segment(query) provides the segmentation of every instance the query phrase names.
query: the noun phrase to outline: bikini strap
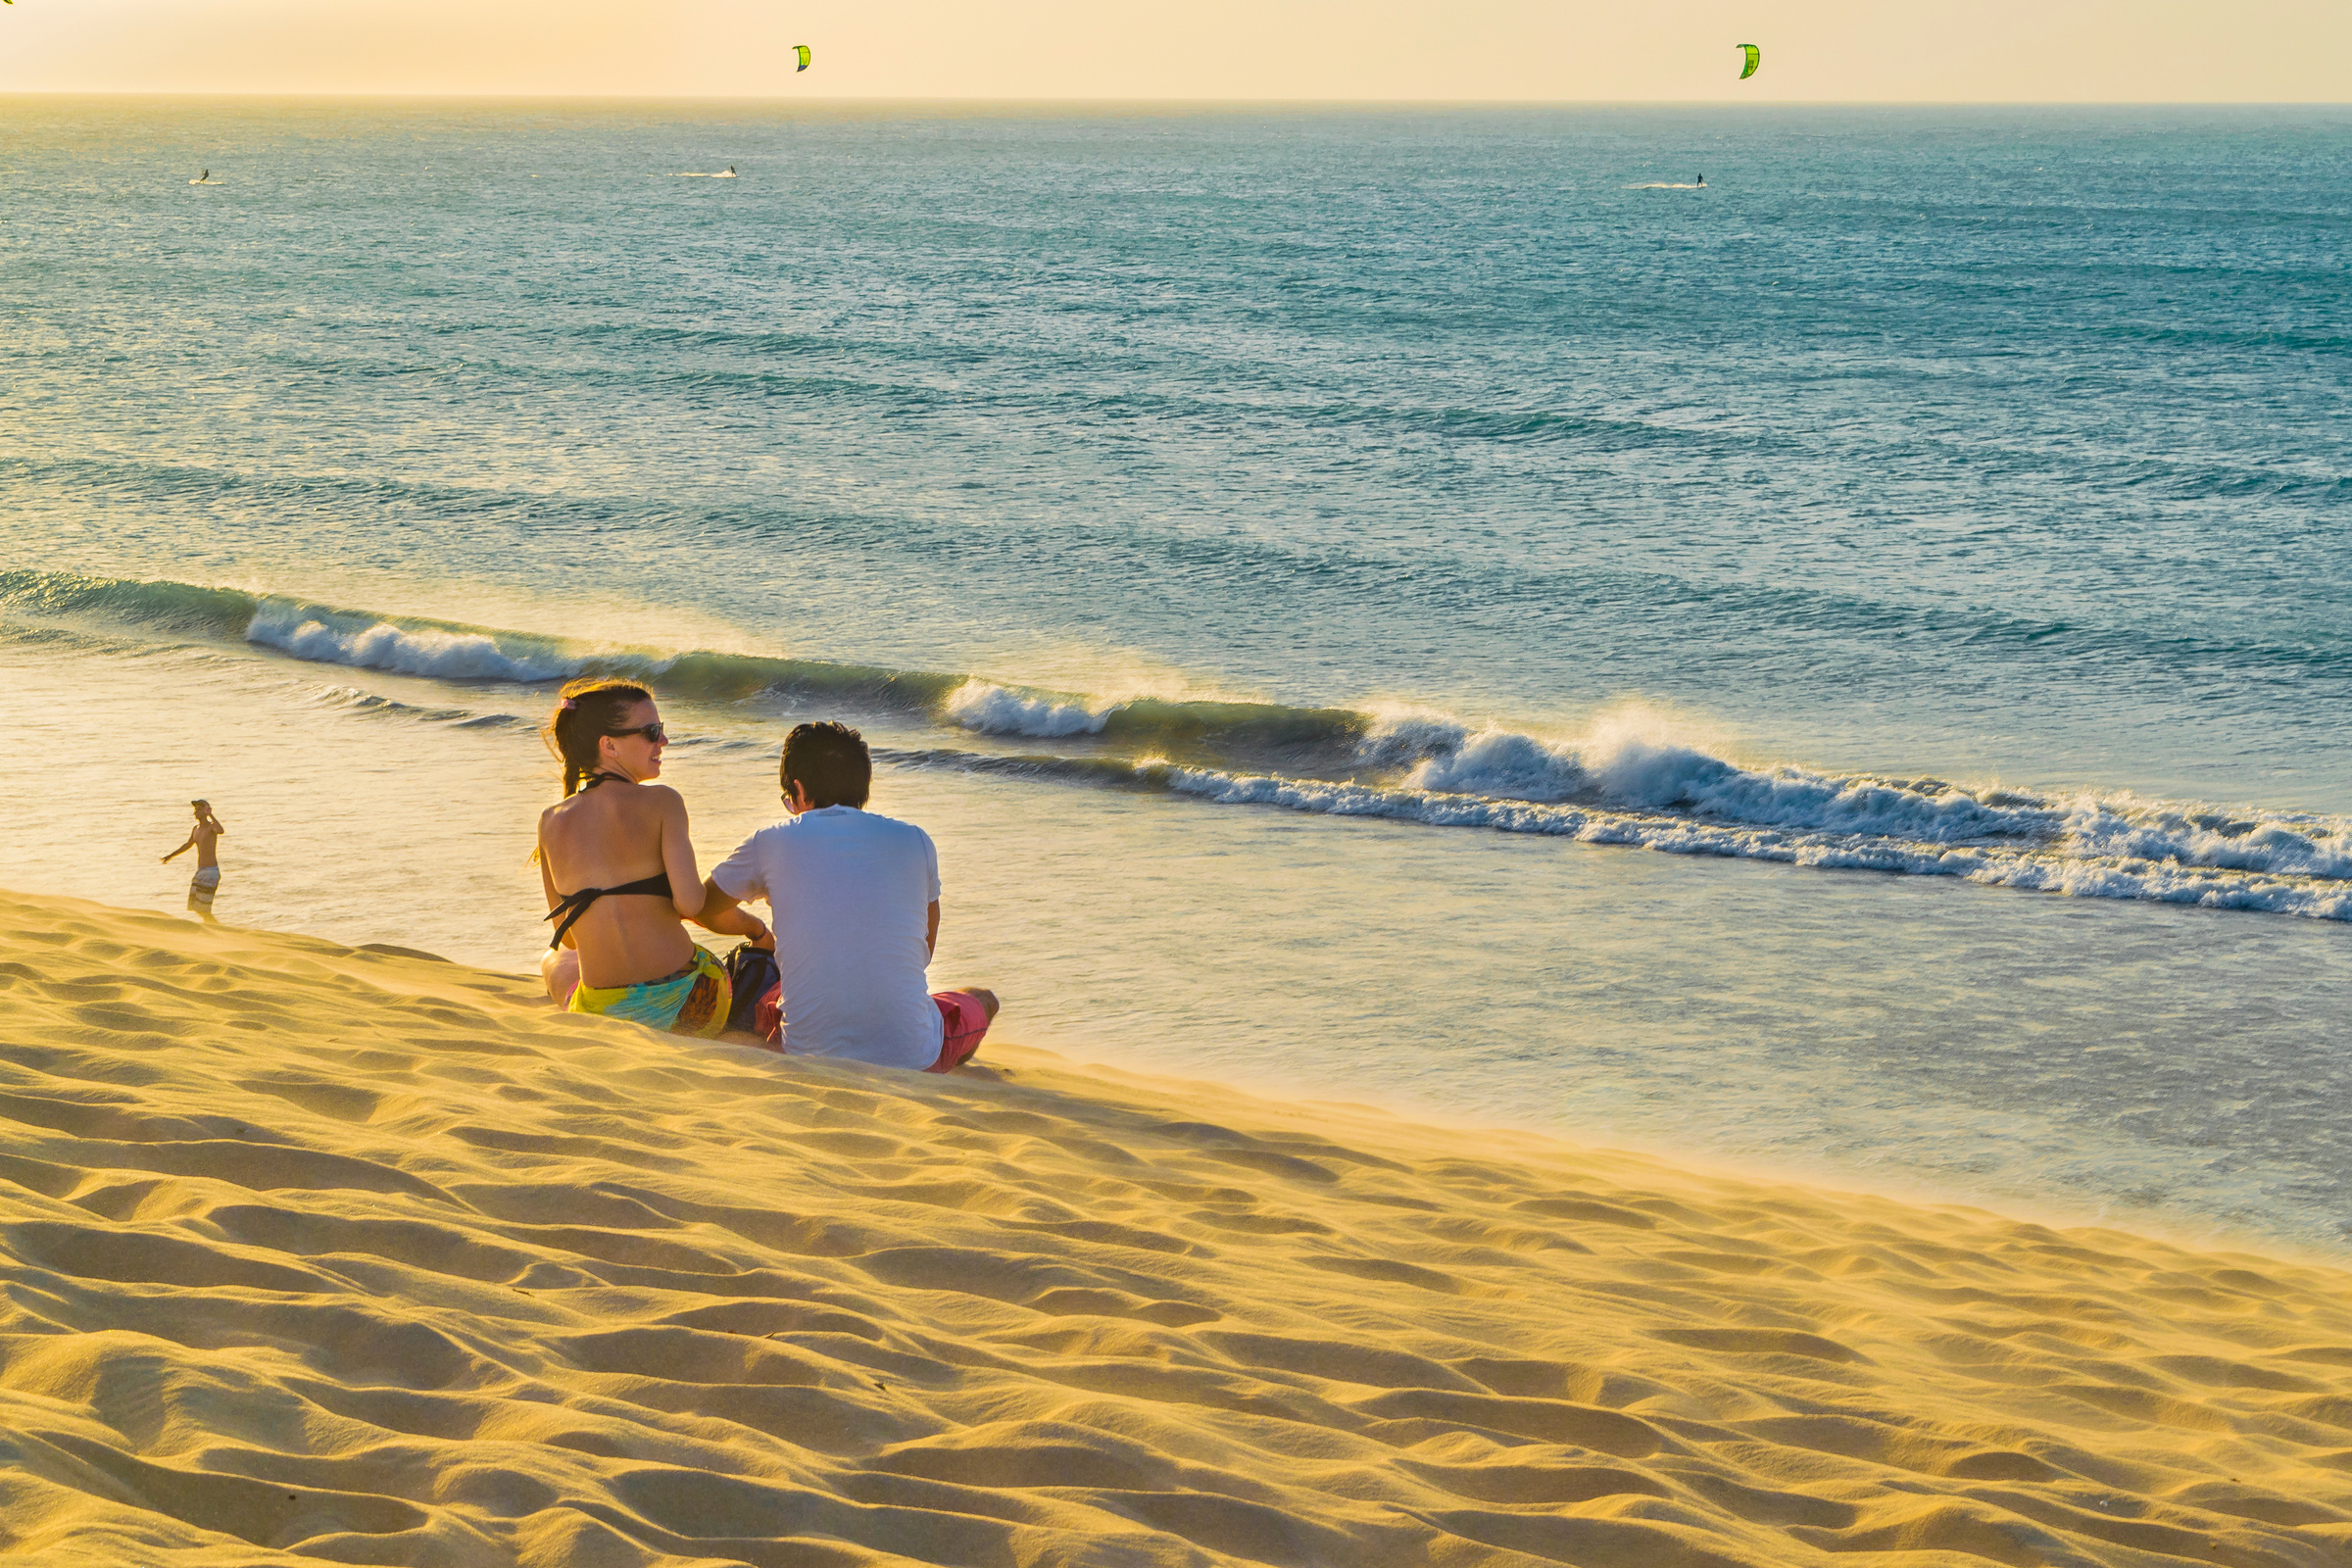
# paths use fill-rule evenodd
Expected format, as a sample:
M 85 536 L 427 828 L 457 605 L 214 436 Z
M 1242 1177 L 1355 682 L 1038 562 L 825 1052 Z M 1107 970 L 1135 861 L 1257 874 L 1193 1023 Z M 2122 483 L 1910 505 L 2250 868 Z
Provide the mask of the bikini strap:
M 560 947 L 564 938 L 588 908 L 606 890 L 598 888 L 587 888 L 564 897 L 544 918 L 549 921 L 562 920 L 557 926 L 549 944 L 550 952 Z
M 559 947 L 566 934 L 596 901 L 606 896 L 620 895 L 638 895 L 670 898 L 674 896 L 666 871 L 625 885 L 609 888 L 585 888 L 563 897 L 544 918 L 548 921 L 560 921 L 549 944 L 550 952 Z

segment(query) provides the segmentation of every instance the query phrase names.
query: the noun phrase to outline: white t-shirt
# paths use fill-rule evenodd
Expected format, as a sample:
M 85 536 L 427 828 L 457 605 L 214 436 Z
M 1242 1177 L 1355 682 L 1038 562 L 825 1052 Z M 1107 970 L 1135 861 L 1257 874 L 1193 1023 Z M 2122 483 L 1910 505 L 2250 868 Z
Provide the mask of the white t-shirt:
M 793 1054 L 839 1057 L 897 1067 L 927 1068 L 937 1062 L 945 1026 L 928 989 L 927 908 L 941 891 L 936 850 L 928 834 L 911 824 L 839 805 L 804 812 L 754 833 L 710 874 L 719 890 L 738 900 L 765 899 L 769 906 L 782 981 L 784 1050 Z

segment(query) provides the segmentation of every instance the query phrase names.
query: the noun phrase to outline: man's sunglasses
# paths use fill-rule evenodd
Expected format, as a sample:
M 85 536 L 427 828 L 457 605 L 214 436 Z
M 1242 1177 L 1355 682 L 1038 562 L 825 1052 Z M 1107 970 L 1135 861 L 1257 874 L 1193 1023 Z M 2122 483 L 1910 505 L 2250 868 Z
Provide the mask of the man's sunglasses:
M 635 735 L 643 737 L 654 745 L 666 744 L 667 739 L 664 726 L 661 721 L 646 725 L 610 732 L 614 737 Z

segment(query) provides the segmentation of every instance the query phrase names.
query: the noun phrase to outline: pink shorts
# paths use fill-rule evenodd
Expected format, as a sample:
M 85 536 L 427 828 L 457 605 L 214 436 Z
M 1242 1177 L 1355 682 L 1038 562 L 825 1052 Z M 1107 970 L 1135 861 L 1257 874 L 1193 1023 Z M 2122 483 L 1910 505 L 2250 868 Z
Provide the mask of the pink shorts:
M 979 998 L 968 993 L 952 991 L 931 994 L 942 1016 L 944 1025 L 943 1042 L 938 1059 L 927 1071 L 945 1073 L 964 1063 L 976 1054 L 991 1022 L 987 1010 Z
M 986 1007 L 979 998 L 964 992 L 932 993 L 932 999 L 943 1018 L 943 1041 L 939 1057 L 926 1071 L 947 1073 L 970 1059 L 978 1051 L 990 1023 Z M 781 982 L 770 987 L 758 1004 L 755 1028 L 764 1049 L 780 1052 Z

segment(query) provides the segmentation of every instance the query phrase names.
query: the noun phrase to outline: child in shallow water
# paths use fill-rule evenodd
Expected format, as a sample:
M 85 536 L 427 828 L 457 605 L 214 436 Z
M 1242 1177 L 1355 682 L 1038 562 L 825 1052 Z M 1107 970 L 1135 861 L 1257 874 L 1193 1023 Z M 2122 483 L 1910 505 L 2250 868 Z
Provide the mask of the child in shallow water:
M 731 997 L 725 970 L 683 928 L 684 919 L 769 946 L 773 941 L 763 921 L 728 904 L 704 914 L 704 889 L 692 848 L 686 807 L 675 790 L 655 783 L 667 738 L 651 693 L 633 683 L 586 679 L 568 684 L 545 733 L 564 767 L 564 799 L 541 814 L 537 853 L 554 934 L 541 967 L 552 999 L 570 1010 L 626 1018 L 678 1033 L 715 1039 L 726 1026 Z
M 212 906 L 221 876 L 217 854 L 218 841 L 225 832 L 225 827 L 217 817 L 206 800 L 198 799 L 190 802 L 196 820 L 188 839 L 175 850 L 160 858 L 165 864 L 193 847 L 197 854 L 197 867 L 189 888 L 188 908 L 210 919 Z

